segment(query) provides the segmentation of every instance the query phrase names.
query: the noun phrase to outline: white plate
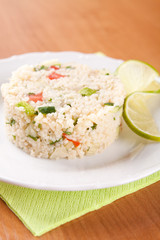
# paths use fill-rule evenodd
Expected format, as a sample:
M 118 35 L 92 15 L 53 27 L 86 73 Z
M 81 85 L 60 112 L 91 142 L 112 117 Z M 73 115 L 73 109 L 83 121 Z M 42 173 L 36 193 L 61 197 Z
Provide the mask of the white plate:
M 160 170 L 160 161 L 158 156 L 160 156 L 160 143 L 148 144 L 146 145 L 142 143 L 142 139 L 129 130 L 127 126 L 123 123 L 123 129 L 118 140 L 102 153 L 91 157 L 86 157 L 82 159 L 68 160 L 50 160 L 34 158 L 17 148 L 11 143 L 8 140 L 5 131 L 2 98 L 0 94 L 0 151 L 1 155 L 0 160 L 0 180 L 22 186 L 33 188 L 51 190 L 85 190 L 103 188 L 115 186 L 133 181 L 141 178 Z M 62 62 L 68 62 L 68 61 L 87 64 L 94 68 L 106 68 L 114 71 L 122 61 L 103 56 L 99 56 L 94 54 L 84 54 L 76 52 L 45 52 L 41 53 L 31 53 L 0 60 L 0 84 L 7 81 L 10 76 L 12 71 L 24 64 L 36 64 L 43 61 L 55 58 Z

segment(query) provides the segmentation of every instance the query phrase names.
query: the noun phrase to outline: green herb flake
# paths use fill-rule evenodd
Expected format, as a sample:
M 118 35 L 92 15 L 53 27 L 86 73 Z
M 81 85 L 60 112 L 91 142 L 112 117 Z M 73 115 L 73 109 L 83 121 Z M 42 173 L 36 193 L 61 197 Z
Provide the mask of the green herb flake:
M 34 124 L 37 122 L 35 121 L 31 122 Z
M 108 73 L 104 74 L 107 75 L 111 75 Z
M 103 104 L 109 106 L 114 106 L 114 103 L 108 102 Z
M 59 139 L 55 141 L 52 141 L 51 140 L 50 145 L 54 145 L 55 143 L 60 142 L 62 138 Z
M 52 65 L 55 66 L 59 66 L 57 67 L 61 68 L 61 64 L 60 63 L 56 63 Z
M 12 118 L 10 122 L 10 124 L 11 126 L 15 124 L 17 122 Z
M 38 141 L 36 140 L 40 137 L 34 137 L 30 135 L 26 136 L 29 137 L 35 141 Z
M 113 116 L 113 120 L 116 120 L 115 116 L 114 118 Z
M 43 113 L 41 114 L 55 113 L 56 111 L 55 107 L 53 106 L 43 106 L 45 107 L 40 107 L 38 108 L 39 112 Z
M 14 135 L 12 135 L 14 140 L 16 140 L 16 136 Z
M 40 68 L 40 70 L 44 69 L 48 69 L 49 68 L 44 65 L 41 65 Z
M 66 69 L 68 69 L 72 68 L 72 66 L 66 66 Z
M 73 126 L 77 125 L 78 119 L 77 117 L 74 121 L 73 125 L 75 125 Z
M 36 94 L 31 92 L 27 94 L 29 95 L 27 96 L 34 95 Z
M 120 106 L 116 105 L 118 106 L 113 106 L 115 107 L 110 110 L 111 113 L 115 113 L 123 109 L 121 108 L 124 106 Z
M 67 135 L 71 135 L 72 133 L 68 131 L 64 131 L 65 134 Z
M 34 67 L 34 71 L 47 70 L 49 68 L 47 66 L 43 65 L 39 66 Z
M 90 148 L 89 146 L 87 149 L 87 153 L 90 149 Z
M 71 104 L 67 104 L 67 105 L 71 107 Z
M 34 115 L 38 115 L 38 111 L 36 111 L 35 110 Z
M 35 111 L 34 112 L 34 107 L 33 107 L 28 103 L 24 101 L 22 101 L 16 104 L 17 107 L 23 107 L 25 111 L 26 114 L 30 116 L 34 115 Z
M 66 69 L 75 69 L 75 67 L 71 66 L 66 66 Z
M 83 96 L 90 96 L 98 91 L 98 90 L 93 89 L 86 87 L 82 89 L 78 92 Z
M 52 100 L 52 98 L 51 98 L 47 101 L 51 102 Z
M 40 128 L 42 128 L 42 124 L 39 123 L 38 126 L 38 128 L 42 129 Z
M 93 124 L 92 128 L 91 126 L 92 130 L 96 129 L 97 125 L 98 124 L 94 123 Z
M 12 117 L 9 122 L 5 123 L 8 124 L 11 126 L 15 124 L 16 122 Z

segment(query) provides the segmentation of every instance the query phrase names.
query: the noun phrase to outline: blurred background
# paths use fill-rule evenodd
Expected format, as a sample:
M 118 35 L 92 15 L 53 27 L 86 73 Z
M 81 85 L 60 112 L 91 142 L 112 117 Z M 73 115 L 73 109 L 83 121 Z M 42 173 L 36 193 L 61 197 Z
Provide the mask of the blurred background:
M 78 1 L 70 0 L 0 0 L 0 52 L 0 58 L 4 58 L 16 54 L 35 51 L 79 51 L 89 53 L 101 51 L 107 55 L 112 57 L 124 59 L 139 59 L 150 63 L 160 70 L 159 64 L 160 62 L 160 0 L 76 0 Z

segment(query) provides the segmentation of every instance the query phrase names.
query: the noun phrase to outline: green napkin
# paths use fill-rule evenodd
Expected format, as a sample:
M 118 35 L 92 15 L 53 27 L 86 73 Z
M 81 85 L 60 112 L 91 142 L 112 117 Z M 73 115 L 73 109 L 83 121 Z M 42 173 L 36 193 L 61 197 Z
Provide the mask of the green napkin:
M 6 203 L 9 207 L 19 218 L 24 224 L 35 236 L 39 236 L 54 228 L 55 228 L 84 214 L 97 209 L 101 207 L 114 201 L 119 198 L 134 192 L 155 182 L 160 180 L 160 171 L 159 171 L 147 177 L 137 181 L 127 184 L 115 187 L 104 189 L 99 190 L 79 191 L 53 191 L 37 190 L 20 187 L 1 182 L 0 183 L 0 196 Z

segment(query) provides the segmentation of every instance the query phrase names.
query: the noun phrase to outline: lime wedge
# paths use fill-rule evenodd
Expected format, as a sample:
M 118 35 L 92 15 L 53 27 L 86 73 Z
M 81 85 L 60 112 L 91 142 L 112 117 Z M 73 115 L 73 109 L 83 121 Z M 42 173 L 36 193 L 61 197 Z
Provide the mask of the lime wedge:
M 139 91 L 154 90 L 160 89 L 160 83 L 156 82 L 155 79 L 155 78 L 159 76 L 159 74 L 157 70 L 153 67 L 147 63 L 136 60 L 129 60 L 124 62 L 116 69 L 115 74 L 118 75 L 124 85 L 124 87 L 126 91 L 127 94 L 129 94 L 135 91 Z
M 158 97 L 157 93 L 158 94 L 160 94 L 160 90 L 156 91 L 135 92 L 126 97 L 123 108 L 123 117 L 125 121 L 131 130 L 133 130 L 135 133 L 144 138 L 155 141 L 160 141 L 160 132 L 156 123 L 148 107 L 151 102 L 153 103 L 152 106 L 153 106 L 155 98 L 153 97 Z M 157 103 L 157 98 L 156 101 Z

